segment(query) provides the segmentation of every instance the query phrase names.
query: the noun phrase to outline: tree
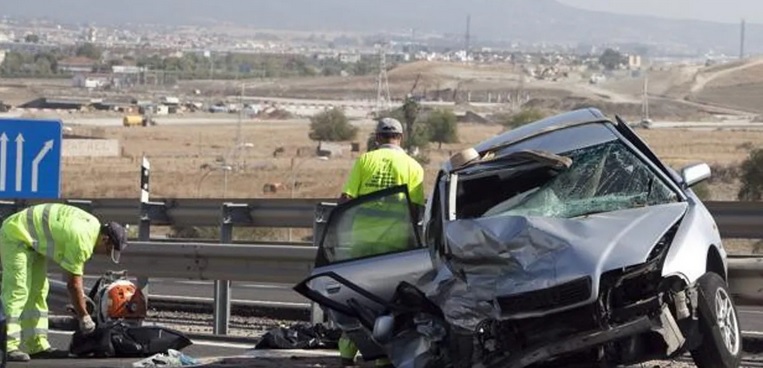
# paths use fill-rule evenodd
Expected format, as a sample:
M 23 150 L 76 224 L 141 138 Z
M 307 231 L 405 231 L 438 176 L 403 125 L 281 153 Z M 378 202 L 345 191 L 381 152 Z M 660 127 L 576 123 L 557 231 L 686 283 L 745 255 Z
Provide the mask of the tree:
M 310 118 L 310 126 L 309 139 L 317 141 L 344 141 L 354 139 L 358 133 L 358 128 L 350 124 L 348 119 L 343 110 L 336 108 L 321 112 Z
M 695 185 L 692 189 L 692 191 L 703 201 L 707 201 L 711 199 L 712 194 L 708 182 L 702 182 Z
M 413 137 L 417 134 L 414 129 L 414 125 L 417 119 L 419 113 L 420 107 L 419 103 L 410 95 L 406 97 L 402 107 L 402 115 L 403 119 L 402 122 L 405 126 L 405 133 L 412 139 L 408 139 L 403 145 L 405 149 L 409 150 L 414 147 L 419 147 L 412 143 L 417 140 Z
M 413 128 L 413 133 L 406 136 L 403 140 L 403 146 L 408 147 L 408 152 L 410 153 L 415 152 L 415 148 L 426 148 L 431 140 L 431 131 L 428 125 L 424 124 L 416 124 Z
M 431 112 L 427 118 L 425 123 L 428 128 L 431 142 L 438 142 L 438 149 L 441 149 L 442 143 L 457 143 L 458 141 L 457 119 L 454 113 L 451 110 L 439 109 Z
M 3 62 L 0 66 L 0 72 L 2 75 L 13 76 L 17 76 L 22 74 L 22 69 L 25 63 L 28 62 L 25 58 L 24 54 L 17 52 L 8 52 Z
M 85 43 L 77 48 L 75 53 L 77 57 L 78 56 L 86 57 L 95 60 L 101 60 L 102 51 L 92 43 Z
M 537 121 L 542 119 L 546 117 L 546 114 L 542 111 L 538 109 L 532 108 L 527 108 L 515 114 L 509 115 L 498 115 L 496 118 L 497 121 L 509 129 L 513 129 L 523 125 Z
M 746 158 L 740 166 L 740 171 L 741 187 L 738 193 L 738 199 L 741 201 L 759 201 L 763 199 L 763 148 L 759 148 L 750 150 L 747 160 Z
M 619 52 L 615 50 L 608 48 L 602 54 L 599 58 L 599 62 L 608 70 L 613 70 L 626 62 L 626 57 Z
M 425 124 L 415 124 L 418 114 L 419 109 L 418 104 L 414 99 L 408 99 L 411 101 L 408 105 L 408 113 L 406 116 L 406 107 L 405 103 L 402 107 L 391 110 L 380 112 L 378 118 L 390 117 L 400 121 L 404 126 L 404 134 L 402 146 L 409 153 L 415 151 L 415 148 L 425 148 L 430 141 L 431 136 L 429 127 Z M 409 119 L 413 119 L 409 124 Z
M 30 43 L 38 43 L 40 40 L 39 36 L 35 34 L 27 34 L 24 38 L 25 42 Z

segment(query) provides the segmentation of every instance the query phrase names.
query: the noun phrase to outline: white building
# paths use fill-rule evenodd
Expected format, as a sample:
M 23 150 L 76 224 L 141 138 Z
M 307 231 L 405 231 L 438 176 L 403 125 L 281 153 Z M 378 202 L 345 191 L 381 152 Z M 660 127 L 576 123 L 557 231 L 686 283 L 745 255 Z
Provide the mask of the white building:
M 361 55 L 359 54 L 352 53 L 346 54 L 344 53 L 339 55 L 339 58 L 340 62 L 345 63 L 358 63 L 361 59 Z
M 109 75 L 101 74 L 89 74 L 77 73 L 73 78 L 72 82 L 72 86 L 78 88 L 97 89 L 102 88 L 106 86 L 111 84 L 111 79 Z

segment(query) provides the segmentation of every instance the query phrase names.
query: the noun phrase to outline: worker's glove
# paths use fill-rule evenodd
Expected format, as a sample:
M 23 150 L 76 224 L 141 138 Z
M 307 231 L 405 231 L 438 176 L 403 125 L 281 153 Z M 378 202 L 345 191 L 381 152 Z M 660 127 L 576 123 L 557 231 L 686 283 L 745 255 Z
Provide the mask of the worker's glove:
M 87 315 L 79 320 L 79 327 L 80 331 L 84 334 L 88 334 L 92 333 L 95 329 L 96 326 L 90 315 Z

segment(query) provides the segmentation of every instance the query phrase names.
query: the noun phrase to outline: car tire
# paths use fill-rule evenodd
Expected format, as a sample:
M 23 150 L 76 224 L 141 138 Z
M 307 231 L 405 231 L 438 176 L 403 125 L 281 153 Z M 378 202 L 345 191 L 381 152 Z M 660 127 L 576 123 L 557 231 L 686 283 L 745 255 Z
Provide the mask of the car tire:
M 735 305 L 731 297 L 724 279 L 717 274 L 710 272 L 702 276 L 698 281 L 698 298 L 699 332 L 703 335 L 699 346 L 690 352 L 697 367 L 702 368 L 735 368 L 740 366 L 742 354 L 742 342 L 738 316 Z

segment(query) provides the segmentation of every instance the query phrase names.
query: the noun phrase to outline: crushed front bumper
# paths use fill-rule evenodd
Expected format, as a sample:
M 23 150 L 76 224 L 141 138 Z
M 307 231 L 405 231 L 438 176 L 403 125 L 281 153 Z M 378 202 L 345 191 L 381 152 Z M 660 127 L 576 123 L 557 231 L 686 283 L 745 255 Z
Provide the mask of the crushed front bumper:
M 659 314 L 653 318 L 646 316 L 639 317 L 627 322 L 609 328 L 605 330 L 596 330 L 583 332 L 571 335 L 559 341 L 537 345 L 485 363 L 485 368 L 522 368 L 537 363 L 545 361 L 553 357 L 594 347 L 621 339 L 638 335 L 651 331 L 661 333 L 668 347 L 665 355 L 670 355 L 681 347 L 685 340 L 669 309 L 665 305 Z

